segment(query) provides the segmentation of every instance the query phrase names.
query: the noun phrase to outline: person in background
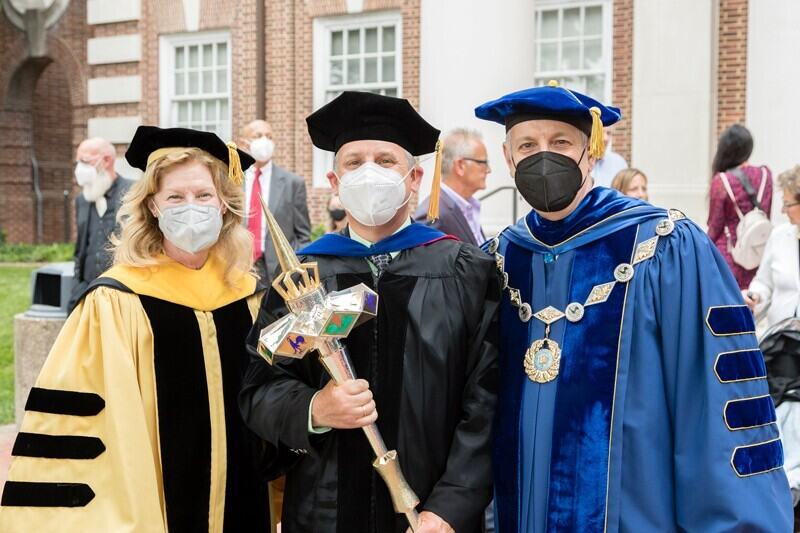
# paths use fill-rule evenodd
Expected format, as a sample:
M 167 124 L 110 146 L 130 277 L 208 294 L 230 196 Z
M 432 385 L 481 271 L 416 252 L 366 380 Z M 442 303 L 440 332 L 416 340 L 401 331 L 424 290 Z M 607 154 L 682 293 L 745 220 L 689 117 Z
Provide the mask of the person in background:
M 766 244 L 761 262 L 748 290 L 743 291 L 745 301 L 756 317 L 765 316 L 767 329 L 775 327 L 773 331 L 792 331 L 791 321 L 781 324 L 786 320 L 800 315 L 800 166 L 796 165 L 778 176 L 778 183 L 782 193 L 782 211 L 790 221 L 774 228 Z M 797 355 L 787 335 L 781 343 L 783 348 L 774 347 L 769 354 L 771 359 L 766 368 L 773 399 L 776 404 L 777 421 L 784 445 L 785 459 L 784 466 L 792 493 L 795 507 L 795 531 L 800 530 L 800 443 L 800 403 L 791 400 L 796 398 L 796 385 L 798 377 L 796 366 L 785 362 Z M 782 352 L 783 357 L 777 356 L 776 352 Z
M 327 231 L 330 232 L 338 232 L 343 230 L 347 226 L 346 213 L 341 201 L 338 196 L 334 194 L 330 197 L 327 208 L 329 219 Z
M 594 178 L 594 185 L 599 186 L 610 187 L 613 179 L 620 171 L 628 167 L 628 164 L 622 156 L 611 149 L 612 139 L 613 135 L 610 128 L 603 128 L 603 137 L 605 145 L 605 151 L 603 157 L 596 161 L 592 174 Z
M 737 208 L 743 215 L 754 209 L 754 200 L 769 218 L 773 191 L 771 170 L 765 166 L 756 167 L 748 164 L 754 145 L 752 136 L 746 127 L 737 124 L 731 126 L 722 133 L 712 165 L 712 178 L 710 186 L 707 233 L 719 250 L 731 269 L 741 289 L 746 289 L 755 275 L 757 269 L 747 269 L 734 262 L 730 251 L 736 242 L 736 229 L 740 220 Z M 761 190 L 762 180 L 766 180 L 760 202 L 755 191 Z M 723 177 L 727 180 L 736 204 L 726 189 Z
M 480 222 L 480 202 L 474 197 L 475 193 L 486 188 L 486 176 L 491 172 L 486 149 L 479 132 L 466 129 L 455 129 L 445 136 L 443 140 L 442 167 L 442 179 L 440 201 L 440 217 L 430 225 L 447 234 L 454 235 L 464 242 L 477 245 L 481 244 L 485 238 Z M 427 197 L 417 208 L 414 219 L 418 222 L 425 222 L 431 197 Z
M 275 146 L 272 129 L 269 123 L 263 120 L 253 120 L 241 130 L 240 146 L 256 160 L 255 164 L 245 172 L 245 218 L 247 227 L 254 236 L 254 248 L 253 252 L 256 271 L 264 283 L 269 284 L 278 266 L 277 258 L 270 237 L 267 233 L 265 220 L 258 198 L 259 194 L 267 204 L 290 243 L 296 249 L 310 242 L 310 223 L 305 182 L 303 178 L 294 174 L 273 162 L 273 154 Z
M 783 194 L 783 211 L 789 219 L 789 223 L 776 227 L 770 235 L 757 273 L 744 293 L 746 304 L 758 315 L 766 311 L 767 328 L 787 318 L 800 315 L 800 248 L 798 241 L 800 237 L 800 164 L 779 175 L 778 182 Z
M 610 187 L 621 192 L 628 196 L 649 202 L 647 189 L 648 181 L 646 175 L 639 170 L 634 168 L 629 168 L 619 171 L 612 181 Z
M 89 138 L 80 143 L 76 152 L 75 178 L 82 191 L 75 201 L 77 228 L 77 237 L 75 245 L 73 285 L 67 311 L 72 311 L 81 295 L 92 281 L 111 266 L 112 257 L 108 249 L 110 236 L 118 232 L 117 212 L 125 194 L 134 182 L 115 173 L 116 150 L 110 142 L 101 138 Z

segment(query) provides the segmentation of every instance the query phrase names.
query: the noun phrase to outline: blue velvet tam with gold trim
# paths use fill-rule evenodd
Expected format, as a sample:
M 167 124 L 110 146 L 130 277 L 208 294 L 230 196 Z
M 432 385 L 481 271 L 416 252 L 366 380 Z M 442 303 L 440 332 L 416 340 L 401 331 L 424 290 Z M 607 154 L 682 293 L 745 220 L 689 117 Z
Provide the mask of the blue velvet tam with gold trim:
M 604 150 L 602 127 L 613 125 L 621 119 L 621 113 L 618 108 L 605 105 L 590 97 L 569 89 L 558 86 L 558 82 L 552 81 L 545 86 L 529 88 L 508 94 L 483 104 L 475 108 L 475 116 L 480 119 L 496 122 L 505 125 L 507 131 L 518 123 L 533 120 L 555 120 L 571 124 L 590 137 L 590 153 L 596 157 L 602 157 Z

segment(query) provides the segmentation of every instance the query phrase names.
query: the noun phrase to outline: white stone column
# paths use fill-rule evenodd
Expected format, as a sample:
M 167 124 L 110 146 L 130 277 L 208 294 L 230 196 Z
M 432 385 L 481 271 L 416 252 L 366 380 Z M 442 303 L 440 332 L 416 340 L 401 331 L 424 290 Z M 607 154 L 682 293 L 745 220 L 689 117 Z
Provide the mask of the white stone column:
M 793 0 L 750 0 L 748 22 L 746 122 L 754 137 L 754 150 L 751 163 L 768 165 L 776 178 L 782 172 L 800 163 L 800 151 L 797 146 L 800 135 L 800 105 L 797 96 L 800 85 L 800 57 L 796 52 L 800 36 L 800 2 Z M 776 189 L 773 202 L 773 215 L 777 220 L 786 221 L 786 217 L 780 213 L 782 200 L 780 191 Z
M 713 109 L 715 82 L 715 0 L 634 0 L 634 13 L 632 123 L 632 166 L 639 168 L 648 176 L 651 202 L 660 206 L 680 209 L 704 227 L 707 216 L 707 191 L 710 178 L 711 142 L 715 116 Z
M 502 7 L 482 0 L 422 0 L 421 5 L 420 105 L 422 115 L 434 125 L 444 131 L 457 127 L 467 127 L 479 130 L 483 134 L 493 171 L 487 179 L 487 191 L 503 185 L 514 185 L 502 155 L 501 145 L 504 139 L 504 126 L 475 119 L 473 110 L 477 105 L 510 92 L 532 86 L 534 82 L 534 32 L 535 20 L 534 3 L 530 0 L 503 0 Z M 499 230 L 511 223 L 511 192 L 502 192 L 483 203 L 482 221 L 488 233 Z M 424 165 L 426 172 L 420 199 L 427 196 L 433 169 L 433 158 Z M 530 209 L 524 201 L 519 201 L 520 216 Z

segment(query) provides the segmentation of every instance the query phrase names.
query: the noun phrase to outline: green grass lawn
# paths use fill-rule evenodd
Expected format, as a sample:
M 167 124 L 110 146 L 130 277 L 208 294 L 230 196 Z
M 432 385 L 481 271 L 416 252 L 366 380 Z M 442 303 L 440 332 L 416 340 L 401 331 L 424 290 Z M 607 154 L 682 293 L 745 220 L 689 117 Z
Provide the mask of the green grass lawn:
M 0 424 L 7 424 L 13 422 L 14 414 L 14 364 L 13 319 L 14 315 L 27 309 L 30 304 L 30 275 L 35 266 L 8 266 L 0 264 Z

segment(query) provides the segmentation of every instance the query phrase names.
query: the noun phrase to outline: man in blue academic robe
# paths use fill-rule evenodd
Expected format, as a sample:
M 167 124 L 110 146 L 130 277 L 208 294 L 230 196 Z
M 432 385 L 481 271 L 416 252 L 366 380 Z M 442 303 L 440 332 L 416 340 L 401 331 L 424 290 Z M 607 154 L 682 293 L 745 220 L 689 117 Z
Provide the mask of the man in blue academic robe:
M 671 531 L 713 532 L 746 531 L 791 532 L 792 503 L 783 465 L 783 452 L 752 318 L 725 263 L 705 234 L 679 211 L 660 209 L 603 187 L 592 188 L 591 166 L 603 152 L 602 128 L 618 121 L 620 111 L 552 82 L 547 86 L 518 91 L 476 108 L 476 117 L 505 124 L 507 134 L 503 149 L 516 186 L 534 210 L 485 245 L 493 253 L 505 285 L 500 314 L 500 385 L 493 439 L 493 466 L 498 529 L 502 533 L 528 532 Z

